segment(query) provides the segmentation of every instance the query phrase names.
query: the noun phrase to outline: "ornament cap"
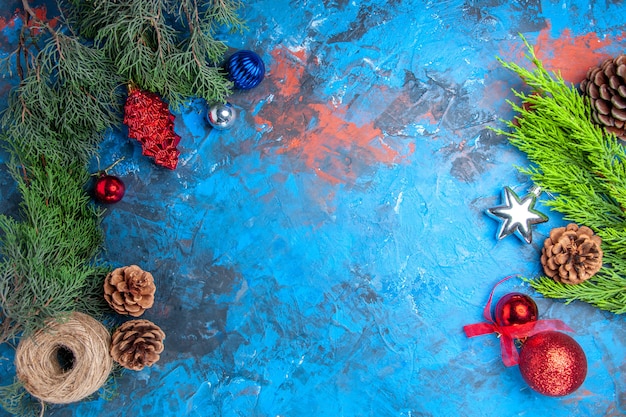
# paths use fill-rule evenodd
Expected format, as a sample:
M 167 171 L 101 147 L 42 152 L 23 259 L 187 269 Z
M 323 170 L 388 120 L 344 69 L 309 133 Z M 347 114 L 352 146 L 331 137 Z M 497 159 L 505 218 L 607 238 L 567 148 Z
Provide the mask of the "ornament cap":
M 538 198 L 539 198 L 543 191 L 541 187 L 537 185 L 534 185 L 529 188 L 529 193 L 534 195 Z

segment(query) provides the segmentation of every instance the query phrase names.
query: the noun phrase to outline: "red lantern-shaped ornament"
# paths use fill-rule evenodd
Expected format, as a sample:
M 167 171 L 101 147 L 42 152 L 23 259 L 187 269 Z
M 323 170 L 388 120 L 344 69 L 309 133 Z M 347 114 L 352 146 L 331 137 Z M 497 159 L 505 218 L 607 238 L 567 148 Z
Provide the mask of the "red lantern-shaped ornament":
M 579 344 L 569 335 L 556 331 L 543 331 L 528 338 L 522 346 L 519 359 L 519 367 L 522 377 L 532 389 L 544 395 L 556 397 L 571 394 L 580 387 L 586 378 L 587 370 L 587 361 L 585 353 Z
M 176 147 L 182 138 L 174 130 L 174 115 L 170 112 L 167 104 L 157 94 L 142 90 L 134 85 L 130 85 L 124 109 L 124 122 L 128 127 L 128 136 L 139 141 L 142 147 L 142 154 L 153 158 L 156 164 L 172 170 L 176 168 L 180 152 Z
M 110 204 L 115 203 L 120 201 L 124 195 L 125 191 L 125 186 L 121 179 L 115 176 L 103 173 L 97 177 L 94 190 L 94 193 L 96 200 L 102 203 Z
M 500 326 L 506 326 L 526 324 L 530 322 L 537 321 L 538 317 L 538 309 L 536 304 L 532 298 L 528 295 L 516 292 L 515 292 L 504 295 L 498 302 L 495 308 L 495 321 Z

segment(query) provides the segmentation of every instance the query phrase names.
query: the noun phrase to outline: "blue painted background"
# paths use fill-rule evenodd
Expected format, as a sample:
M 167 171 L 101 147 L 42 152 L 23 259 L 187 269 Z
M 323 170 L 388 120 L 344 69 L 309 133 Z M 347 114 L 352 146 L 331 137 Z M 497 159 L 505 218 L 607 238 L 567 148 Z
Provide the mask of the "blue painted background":
M 564 225 L 559 215 L 538 204 L 551 220 L 536 227 L 531 246 L 513 237 L 496 241 L 497 223 L 483 212 L 500 203 L 500 192 L 507 184 L 523 195 L 532 184 L 515 169 L 526 162 L 523 155 L 489 130 L 512 116 L 505 99 L 514 99 L 509 88 L 524 88 L 515 75 L 501 68 L 495 57 L 523 62 L 522 32 L 549 64 L 568 63 L 567 74 L 582 74 L 605 57 L 621 53 L 626 45 L 626 6 L 623 2 L 547 1 L 304 1 L 264 0 L 249 2 L 242 11 L 250 29 L 242 34 L 222 34 L 232 49 L 253 49 L 262 57 L 268 70 L 264 82 L 253 90 L 236 92 L 230 100 L 240 113 L 234 129 L 213 131 L 204 120 L 208 104 L 196 99 L 176 115 L 176 130 L 181 136 L 181 160 L 175 172 L 159 168 L 141 154 L 140 146 L 120 132 L 108 132 L 100 157 L 103 167 L 123 156 L 127 158 L 111 171 L 125 181 L 128 192 L 121 202 L 108 208 L 103 224 L 106 234 L 105 260 L 116 266 L 137 264 L 153 273 L 157 286 L 156 302 L 144 316 L 162 327 L 167 336 L 161 362 L 140 372 L 125 372 L 118 381 L 118 396 L 111 401 L 96 399 L 47 409 L 50 416 L 528 416 L 626 416 L 625 319 L 582 304 L 543 299 L 520 280 L 510 280 L 498 288 L 495 299 L 509 291 L 524 291 L 537 301 L 541 318 L 561 319 L 577 331 L 574 336 L 588 356 L 589 373 L 581 389 L 564 398 L 549 398 L 529 390 L 516 367 L 504 368 L 495 335 L 466 339 L 461 327 L 482 320 L 482 310 L 493 285 L 508 274 L 539 275 L 539 252 L 551 228 Z M 3 166 L 0 184 L 5 212 L 13 210 L 18 198 Z M 13 380 L 12 352 L 5 347 L 1 352 L 0 379 L 3 384 Z M 4 25 L 4 50 L 8 51 L 15 26 Z M 5 23 L 20 4 L 6 0 Z

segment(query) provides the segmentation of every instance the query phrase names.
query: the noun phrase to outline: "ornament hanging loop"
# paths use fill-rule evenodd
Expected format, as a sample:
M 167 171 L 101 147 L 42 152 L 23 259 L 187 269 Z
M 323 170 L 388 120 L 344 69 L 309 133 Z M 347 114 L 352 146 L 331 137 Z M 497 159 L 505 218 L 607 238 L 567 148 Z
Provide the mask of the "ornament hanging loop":
M 108 172 L 118 164 L 124 160 L 126 160 L 125 159 L 124 155 L 115 161 L 105 169 L 100 169 L 100 160 L 99 156 L 96 156 L 98 168 L 96 172 L 91 174 L 90 176 L 95 176 L 108 175 Z
M 123 156 L 121 157 L 115 161 L 113 163 L 103 170 L 101 171 L 105 174 L 108 174 L 108 170 L 109 171 L 126 158 Z
M 537 185 L 534 185 L 529 188 L 529 194 L 531 194 L 535 195 L 536 198 L 539 198 L 543 191 L 541 187 Z

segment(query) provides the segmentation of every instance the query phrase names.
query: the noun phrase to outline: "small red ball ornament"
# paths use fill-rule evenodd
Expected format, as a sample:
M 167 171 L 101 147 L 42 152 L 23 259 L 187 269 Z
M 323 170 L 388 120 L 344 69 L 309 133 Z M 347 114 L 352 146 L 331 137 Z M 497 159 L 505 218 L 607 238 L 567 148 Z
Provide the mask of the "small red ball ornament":
M 497 325 L 502 326 L 519 325 L 535 321 L 538 319 L 538 309 L 536 304 L 532 298 L 528 295 L 516 292 L 515 292 L 504 295 L 498 302 L 495 308 L 495 318 Z
M 115 176 L 102 173 L 96 180 L 94 191 L 95 197 L 99 202 L 109 204 L 115 203 L 120 201 L 124 195 L 125 191 L 125 186 L 121 179 Z
M 553 331 L 544 331 L 529 337 L 522 346 L 520 354 L 519 368 L 523 378 L 532 389 L 543 395 L 555 397 L 569 395 L 579 388 L 585 380 L 587 372 L 587 361 L 585 353 L 579 344 L 571 337 L 564 333 Z

